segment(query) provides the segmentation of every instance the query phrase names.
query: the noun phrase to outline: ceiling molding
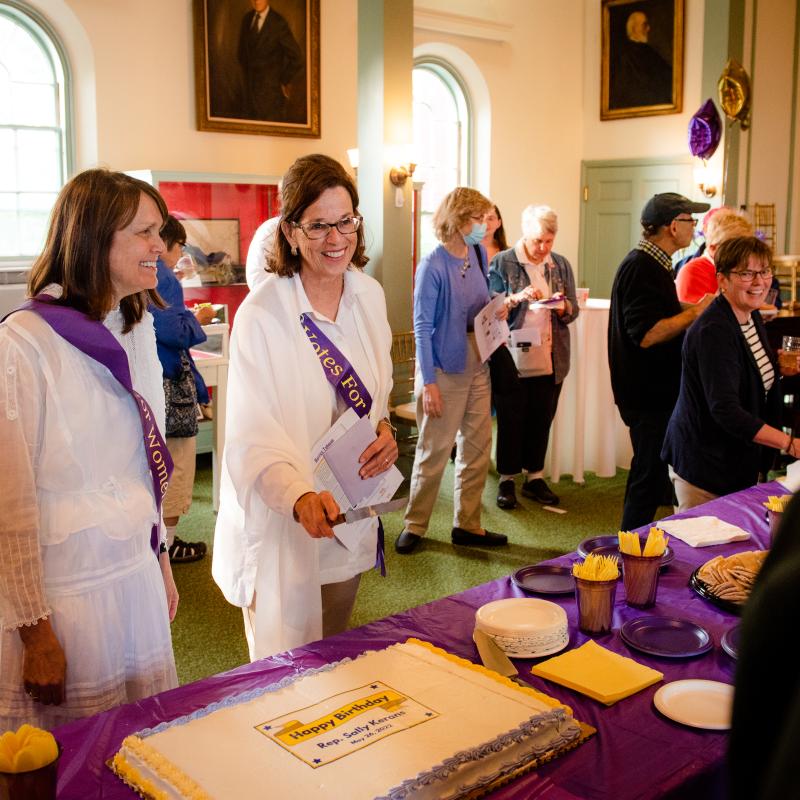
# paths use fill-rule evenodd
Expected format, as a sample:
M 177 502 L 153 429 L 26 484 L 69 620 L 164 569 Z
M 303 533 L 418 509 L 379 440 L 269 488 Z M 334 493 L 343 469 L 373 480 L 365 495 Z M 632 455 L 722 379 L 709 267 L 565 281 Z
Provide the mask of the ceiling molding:
M 512 37 L 513 28 L 512 24 L 488 21 L 484 18 L 460 15 L 446 12 L 414 8 L 414 27 L 417 29 L 500 42 L 509 42 Z

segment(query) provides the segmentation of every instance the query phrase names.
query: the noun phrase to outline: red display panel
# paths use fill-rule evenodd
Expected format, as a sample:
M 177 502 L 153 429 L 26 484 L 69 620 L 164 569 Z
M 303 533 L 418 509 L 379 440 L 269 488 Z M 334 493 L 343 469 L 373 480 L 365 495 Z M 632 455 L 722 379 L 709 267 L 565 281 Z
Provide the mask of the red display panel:
M 239 253 L 230 253 L 237 264 L 244 264 L 250 242 L 257 227 L 267 219 L 279 213 L 279 197 L 277 184 L 242 184 L 232 183 L 160 181 L 158 187 L 171 213 L 177 218 L 212 220 L 236 219 L 239 223 Z

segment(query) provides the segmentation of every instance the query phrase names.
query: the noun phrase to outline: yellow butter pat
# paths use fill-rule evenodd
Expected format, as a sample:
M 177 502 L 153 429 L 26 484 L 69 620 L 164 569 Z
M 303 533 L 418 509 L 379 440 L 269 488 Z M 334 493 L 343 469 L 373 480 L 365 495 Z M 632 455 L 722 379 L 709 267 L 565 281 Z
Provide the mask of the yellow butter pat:
M 45 766 L 55 761 L 58 756 L 58 746 L 55 739 L 51 733 L 24 723 L 16 732 L 9 731 L 0 736 L 0 772 L 13 773 L 28 772 Z

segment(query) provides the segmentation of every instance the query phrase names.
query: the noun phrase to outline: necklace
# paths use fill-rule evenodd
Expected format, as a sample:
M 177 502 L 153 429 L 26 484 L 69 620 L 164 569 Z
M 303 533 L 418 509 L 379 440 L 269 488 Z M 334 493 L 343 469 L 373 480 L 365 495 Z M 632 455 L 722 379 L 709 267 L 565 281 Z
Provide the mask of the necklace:
M 468 252 L 460 268 L 460 271 L 462 279 L 466 277 L 466 273 L 468 269 L 469 269 L 471 265 L 469 259 L 469 255 Z

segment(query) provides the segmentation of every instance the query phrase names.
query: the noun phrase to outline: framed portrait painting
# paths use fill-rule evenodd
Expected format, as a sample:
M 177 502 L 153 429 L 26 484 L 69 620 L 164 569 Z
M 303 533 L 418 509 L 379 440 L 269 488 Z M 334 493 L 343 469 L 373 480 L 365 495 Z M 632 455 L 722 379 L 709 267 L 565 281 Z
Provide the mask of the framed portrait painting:
M 320 0 L 193 0 L 197 125 L 199 130 L 320 138 Z
M 683 91 L 683 48 L 684 0 L 602 0 L 601 103 L 601 120 L 679 113 L 682 109 Z

